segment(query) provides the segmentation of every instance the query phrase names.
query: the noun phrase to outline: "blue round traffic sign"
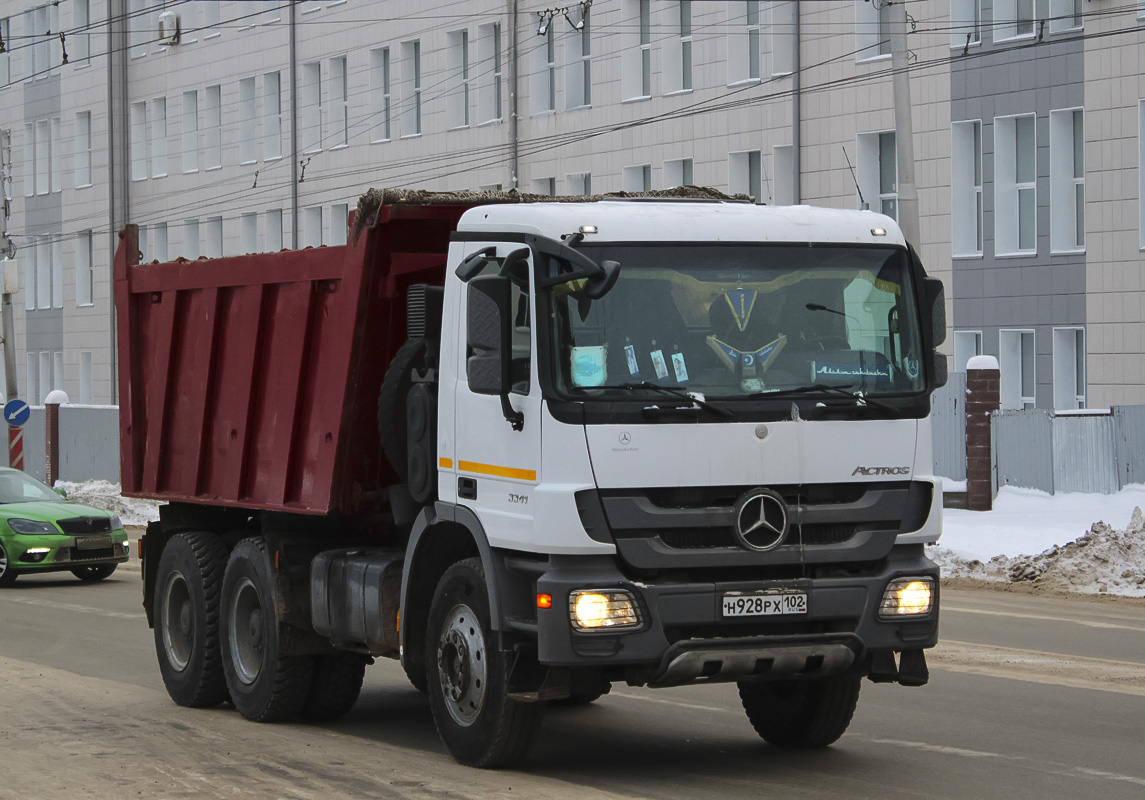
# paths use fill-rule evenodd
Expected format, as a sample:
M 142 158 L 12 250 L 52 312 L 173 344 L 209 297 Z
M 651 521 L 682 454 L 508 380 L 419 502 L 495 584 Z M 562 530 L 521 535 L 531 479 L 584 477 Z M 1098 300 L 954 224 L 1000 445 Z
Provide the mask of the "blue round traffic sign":
M 19 399 L 13 399 L 5 404 L 4 409 L 4 417 L 9 426 L 16 427 L 21 427 L 30 419 L 30 408 L 27 402 Z

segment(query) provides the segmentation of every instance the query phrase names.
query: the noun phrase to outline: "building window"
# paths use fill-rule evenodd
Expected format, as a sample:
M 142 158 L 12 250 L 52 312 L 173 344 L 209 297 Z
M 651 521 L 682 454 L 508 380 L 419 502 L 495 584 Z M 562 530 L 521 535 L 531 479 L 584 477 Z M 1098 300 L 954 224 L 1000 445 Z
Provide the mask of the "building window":
M 0 19 L 0 38 L 5 44 L 4 52 L 0 52 L 0 87 L 6 86 L 12 81 L 11 60 L 11 49 L 9 44 L 12 40 L 10 34 L 11 27 L 9 18 Z
M 589 172 L 566 175 L 566 181 L 567 191 L 570 196 L 587 196 L 592 194 L 591 175 Z
M 329 63 L 330 99 L 329 109 L 330 119 L 330 129 L 329 134 L 331 147 L 343 147 L 348 146 L 349 132 L 349 103 L 347 61 L 346 56 L 331 59 Z
M 651 0 L 627 0 L 625 7 L 626 25 L 621 35 L 624 42 L 622 53 L 622 89 L 623 99 L 628 100 L 646 98 L 651 95 Z
M 478 30 L 479 61 L 480 63 L 478 101 L 479 119 L 482 123 L 502 119 L 502 94 L 503 72 L 501 45 L 501 23 L 493 23 L 480 26 Z
M 858 154 L 857 175 L 862 199 L 875 211 L 897 219 L 897 160 L 895 132 L 862 133 L 858 137 Z
M 50 254 L 51 308 L 62 308 L 64 303 L 63 276 L 64 272 L 63 257 L 63 237 L 57 234 L 50 237 L 49 254 Z
M 667 62 L 665 72 L 665 93 L 692 90 L 692 0 L 678 0 L 671 12 L 673 25 L 671 31 L 671 35 L 665 43 L 665 58 Z
M 320 247 L 323 243 L 323 210 L 321 206 L 313 206 L 303 209 L 302 224 L 302 247 Z
M 343 203 L 341 204 L 335 204 L 330 207 L 330 237 L 329 244 L 333 246 L 338 246 L 347 244 L 348 225 L 348 204 Z
M 93 230 L 80 231 L 76 238 L 75 251 L 75 260 L 76 306 L 89 306 L 93 304 L 95 284 Z
M 773 183 L 772 204 L 777 205 L 791 205 L 795 203 L 794 147 L 790 145 L 774 146 L 773 155 Z
M 999 334 L 1000 402 L 1003 409 L 1026 409 L 1035 407 L 1036 384 L 1035 379 L 1035 339 L 1033 330 L 1001 330 Z
M 470 86 L 469 45 L 469 34 L 467 30 L 448 32 L 449 87 L 447 99 L 448 119 L 448 127 L 453 128 L 469 126 Z
M 66 40 L 69 48 L 70 63 L 78 65 L 86 63 L 90 56 L 90 35 L 89 31 L 91 25 L 90 0 L 72 0 L 72 31 L 68 35 Z
M 150 122 L 151 178 L 167 176 L 167 131 L 166 98 L 157 98 L 151 101 Z
M 166 222 L 153 225 L 150 230 L 151 248 L 151 254 L 148 260 L 153 260 L 163 263 L 169 261 L 168 246 L 168 227 Z
M 856 60 L 863 60 L 887 56 L 891 54 L 890 41 L 889 8 L 891 3 L 887 0 L 855 0 Z
M 91 111 L 76 113 L 73 141 L 73 149 L 74 153 L 73 164 L 74 182 L 75 188 L 83 188 L 92 186 L 92 144 Z
M 181 156 L 183 173 L 193 173 L 198 171 L 199 146 L 198 141 L 198 115 L 197 92 L 192 90 L 183 93 L 183 99 L 181 139 Z
M 981 0 L 950 0 L 950 27 L 951 31 L 950 44 L 951 48 L 964 48 L 970 45 L 976 45 L 981 43 L 982 24 L 982 13 Z
M 761 151 L 755 150 L 729 154 L 729 190 L 731 194 L 746 194 L 751 196 L 755 202 L 760 202 L 762 198 L 762 166 Z
M 1050 162 L 1051 251 L 1075 251 L 1084 249 L 1085 243 L 1084 138 L 1083 113 L 1081 109 L 1050 111 Z
M 403 136 L 420 135 L 422 131 L 421 122 L 422 80 L 420 39 L 401 43 L 401 63 L 402 98 L 401 131 Z
M 534 50 L 535 67 L 532 78 L 531 95 L 535 100 L 536 106 L 533 113 L 539 113 L 556 110 L 556 62 L 555 51 L 554 24 L 550 23 L 548 29 L 542 38 L 542 42 Z
M 92 403 L 92 351 L 81 351 L 79 355 L 79 404 L 84 405 L 88 405 Z
M 1049 25 L 1051 33 L 1055 33 L 1080 30 L 1083 26 L 1084 4 L 1083 0 L 1049 0 Z
M 281 78 L 279 71 L 268 73 L 263 76 L 263 160 L 269 160 L 281 158 L 283 153 L 282 144 L 283 127 L 281 93 Z
M 979 120 L 952 123 L 952 205 L 951 210 L 952 232 L 952 253 L 957 256 L 981 255 L 983 246 L 982 124 Z
M 998 254 L 1036 253 L 1036 161 L 1035 116 L 1031 114 L 1022 116 L 995 118 L 995 241 Z
M 220 258 L 223 253 L 223 221 L 221 216 L 214 216 L 206 218 L 204 226 L 205 228 L 205 244 L 203 253 L 208 259 Z
M 1012 38 L 1034 35 L 1035 7 L 1035 0 L 997 0 L 994 5 L 994 22 L 995 40 L 999 41 Z
M 63 187 L 63 170 L 61 122 L 59 117 L 52 117 L 49 122 L 50 137 L 49 146 L 49 156 L 50 188 L 51 192 L 61 192 Z
M 35 194 L 44 195 L 49 193 L 51 188 L 50 178 L 51 172 L 50 120 L 38 120 L 35 124 Z M 144 164 L 144 172 L 146 168 Z
M 729 13 L 730 34 L 728 43 L 729 53 L 729 83 L 733 84 L 741 81 L 758 80 L 761 75 L 761 3 L 757 0 L 742 2 L 738 0 L 730 4 Z
M 283 227 L 283 214 L 281 209 L 269 209 L 265 215 L 265 243 L 267 252 L 277 252 L 283 249 L 284 242 Z
M 221 21 L 220 7 L 222 3 L 214 2 L 206 2 L 198 5 L 203 9 L 204 19 L 204 39 L 217 38 L 220 34 L 218 27 Z
M 198 219 L 188 219 L 184 221 L 183 230 L 183 257 L 189 260 L 197 260 L 201 254 L 200 224 Z
M 304 153 L 321 151 L 322 144 L 322 87 L 320 62 L 313 62 L 302 65 L 302 82 L 300 96 L 300 145 Z
M 969 359 L 983 354 L 983 337 L 981 331 L 954 331 L 954 372 L 964 372 Z
M 1086 375 L 1085 371 L 1086 353 L 1084 328 L 1054 328 L 1053 333 L 1053 392 L 1055 409 L 1081 409 L 1086 407 Z
M 240 254 L 249 254 L 258 252 L 258 216 L 256 212 L 245 212 L 240 215 L 240 235 L 239 250 Z
M 688 158 L 664 161 L 664 178 L 667 188 L 672 188 L 678 186 L 687 186 L 694 185 L 693 159 Z
M 533 180 L 533 185 L 534 193 L 546 196 L 556 196 L 556 186 L 554 177 L 546 177 L 544 178 L 538 178 Z
M 770 37 L 772 57 L 771 74 L 776 75 L 790 75 L 795 69 L 795 37 L 796 19 L 799 12 L 797 2 L 773 2 L 770 7 L 772 18 L 770 29 Z
M 652 190 L 652 172 L 650 164 L 645 164 L 625 167 L 623 172 L 624 182 L 624 189 L 628 192 L 647 192 Z
M 576 7 L 569 13 L 574 26 L 567 36 L 565 50 L 567 55 L 566 84 L 566 108 L 571 109 L 591 105 L 591 35 L 590 12 L 586 7 Z
M 239 80 L 239 164 L 251 164 L 257 161 L 256 142 L 256 90 L 254 77 L 250 77 Z
M 142 101 L 131 104 L 130 113 L 130 148 L 131 180 L 136 181 L 147 179 L 147 124 L 146 103 Z
M 382 48 L 371 51 L 371 142 L 385 142 L 391 139 L 392 110 L 391 101 L 391 69 L 389 48 Z
M 152 36 L 152 19 L 153 15 L 148 8 L 148 0 L 128 0 L 128 15 L 130 54 L 131 58 L 139 58 L 147 55 L 147 45 Z M 215 3 L 205 3 L 206 6 L 218 5 Z
M 215 85 L 206 87 L 205 100 L 204 162 L 206 170 L 221 168 L 222 164 L 222 132 L 221 109 L 221 85 Z

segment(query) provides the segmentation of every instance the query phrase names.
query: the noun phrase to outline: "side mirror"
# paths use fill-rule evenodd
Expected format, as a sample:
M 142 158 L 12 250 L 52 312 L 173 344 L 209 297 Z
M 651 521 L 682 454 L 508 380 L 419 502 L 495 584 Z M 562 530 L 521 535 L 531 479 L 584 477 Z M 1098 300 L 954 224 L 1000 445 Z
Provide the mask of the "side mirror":
M 594 300 L 604 297 L 615 285 L 619 276 L 620 270 L 619 262 L 609 260 L 601 261 L 600 267 L 603 274 L 588 279 L 584 289 L 577 294 Z
M 934 373 L 935 377 L 934 388 L 940 388 L 946 385 L 948 381 L 948 369 L 947 358 L 943 353 L 934 352 Z
M 473 253 L 466 257 L 456 269 L 455 274 L 464 282 L 468 282 L 484 268 L 490 259 L 496 255 L 496 247 L 488 247 Z
M 506 393 L 510 390 L 507 354 L 508 334 L 506 330 L 510 316 L 511 284 L 508 278 L 497 275 L 487 275 L 473 278 L 469 281 L 467 297 L 467 342 L 472 354 L 468 357 L 466 368 L 469 387 L 475 393 L 493 395 Z
M 946 319 L 944 290 L 942 282 L 938 278 L 928 277 L 924 279 L 924 289 L 931 325 L 932 346 L 937 347 L 945 341 L 946 335 Z
M 53 490 L 60 496 L 66 500 L 68 496 L 65 489 L 61 487 L 53 487 Z

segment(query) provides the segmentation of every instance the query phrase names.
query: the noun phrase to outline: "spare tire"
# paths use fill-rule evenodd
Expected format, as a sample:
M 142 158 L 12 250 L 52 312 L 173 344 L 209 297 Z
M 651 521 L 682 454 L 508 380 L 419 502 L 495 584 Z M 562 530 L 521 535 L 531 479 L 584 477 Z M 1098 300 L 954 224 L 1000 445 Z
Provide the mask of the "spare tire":
M 407 478 L 407 445 L 406 402 L 412 383 L 413 370 L 424 366 L 427 343 L 426 339 L 411 339 L 401 346 L 389 364 L 380 389 L 378 403 L 378 431 L 382 450 L 393 469 L 404 482 Z

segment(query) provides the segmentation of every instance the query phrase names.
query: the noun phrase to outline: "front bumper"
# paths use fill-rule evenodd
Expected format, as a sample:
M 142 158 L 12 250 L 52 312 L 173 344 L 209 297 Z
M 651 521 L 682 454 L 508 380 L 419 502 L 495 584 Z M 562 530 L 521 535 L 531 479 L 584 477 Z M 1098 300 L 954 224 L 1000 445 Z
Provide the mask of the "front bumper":
M 537 583 L 537 592 L 552 595 L 552 608 L 538 610 L 538 657 L 542 664 L 575 667 L 623 667 L 628 681 L 663 686 L 700 681 L 719 681 L 790 676 L 816 677 L 847 672 L 866 674 L 873 655 L 926 649 L 937 644 L 939 568 L 924 555 L 922 545 L 894 546 L 887 558 L 853 571 L 840 570 L 834 575 L 788 580 L 724 580 L 708 582 L 632 581 L 624 578 L 613 559 L 601 557 L 555 557 Z M 629 631 L 575 632 L 569 624 L 568 596 L 571 590 L 621 588 L 633 593 L 641 609 L 641 627 Z M 725 593 L 776 589 L 804 591 L 809 601 L 806 615 L 723 618 L 721 604 Z M 906 577 L 933 577 L 934 601 L 929 614 L 897 620 L 880 620 L 878 612 L 883 593 L 891 579 Z
M 130 547 L 126 532 L 121 529 L 109 533 L 73 536 L 61 534 L 29 535 L 13 534 L 6 536 L 3 541 L 10 567 L 22 573 L 62 571 L 80 567 L 122 563 L 128 561 Z

